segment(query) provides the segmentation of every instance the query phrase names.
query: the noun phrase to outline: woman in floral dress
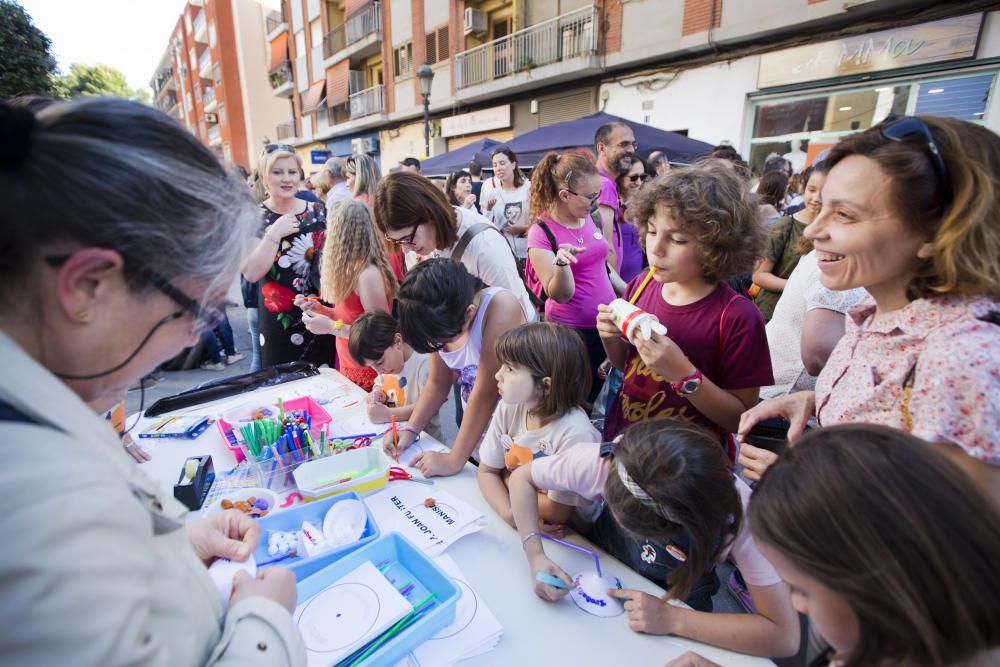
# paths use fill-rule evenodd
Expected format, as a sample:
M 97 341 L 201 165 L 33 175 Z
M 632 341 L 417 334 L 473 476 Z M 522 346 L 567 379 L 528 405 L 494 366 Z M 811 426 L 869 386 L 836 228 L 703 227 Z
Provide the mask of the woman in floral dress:
M 315 295 L 319 288 L 319 261 L 325 235 L 325 210 L 322 204 L 306 202 L 296 197 L 302 175 L 300 158 L 288 147 L 275 145 L 274 149 L 264 155 L 259 170 L 267 195 L 262 205 L 263 221 L 260 241 L 243 265 L 243 273 L 248 281 L 257 283 L 259 292 L 259 342 L 262 367 L 304 359 L 318 364 L 331 364 L 336 356 L 332 337 L 316 337 L 307 330 L 301 320 L 302 311 L 294 305 L 295 295 Z

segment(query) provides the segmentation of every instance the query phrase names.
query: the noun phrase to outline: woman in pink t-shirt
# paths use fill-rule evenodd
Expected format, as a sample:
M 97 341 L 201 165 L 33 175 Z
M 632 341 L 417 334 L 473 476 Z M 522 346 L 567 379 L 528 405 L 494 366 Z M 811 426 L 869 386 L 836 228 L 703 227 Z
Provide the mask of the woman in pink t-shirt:
M 535 593 L 544 600 L 559 600 L 568 590 L 551 584 L 553 576 L 570 587 L 570 577 L 545 554 L 539 531 L 538 491 L 572 492 L 586 500 L 603 501 L 606 505 L 588 536 L 618 559 L 668 589 L 663 598 L 628 589 L 609 591 L 610 595 L 624 601 L 630 627 L 637 632 L 678 635 L 736 651 L 773 657 L 793 655 L 799 645 L 799 624 L 786 586 L 757 548 L 743 519 L 751 490 L 732 473 L 729 462 L 712 433 L 699 426 L 667 418 L 649 421 L 630 427 L 617 444 L 582 444 L 518 467 L 509 478 L 511 510 L 529 562 Z M 714 576 L 714 566 L 730 557 L 744 574 L 756 612 L 751 614 L 712 614 L 710 595 L 707 607 L 698 605 L 699 590 L 706 575 Z M 667 603 L 671 598 L 691 601 L 702 610 L 689 609 Z
M 823 286 L 835 291 L 863 287 L 872 297 L 849 310 L 844 333 L 817 379 L 816 392 L 800 392 L 764 402 L 744 415 L 739 428 L 742 438 L 761 420 L 780 416 L 790 421 L 789 438 L 794 443 L 813 414 L 822 426 L 854 422 L 875 423 L 900 428 L 937 445 L 1000 504 L 1000 355 L 1000 225 L 1000 137 L 983 127 L 959 120 L 927 117 L 905 117 L 843 139 L 824 160 L 831 167 L 822 191 L 823 209 L 803 232 L 814 244 Z M 777 457 L 773 452 L 744 444 L 740 459 L 749 478 L 758 478 Z
M 594 165 L 580 155 L 559 155 L 553 152 L 545 155 L 534 170 L 531 191 L 531 226 L 528 232 L 528 258 L 548 298 L 545 302 L 545 320 L 559 322 L 575 329 L 586 344 L 593 381 L 587 402 L 593 402 L 604 383 L 596 371 L 606 356 L 595 326 L 598 305 L 610 303 L 615 297 L 607 267 L 610 251 L 608 242 L 589 216 L 600 193 L 600 178 Z

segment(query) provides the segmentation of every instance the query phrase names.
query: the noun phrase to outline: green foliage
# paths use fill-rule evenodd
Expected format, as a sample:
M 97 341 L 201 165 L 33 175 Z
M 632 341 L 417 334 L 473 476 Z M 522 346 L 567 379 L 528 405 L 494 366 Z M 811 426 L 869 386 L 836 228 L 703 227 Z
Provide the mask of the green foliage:
M 75 63 L 70 66 L 70 72 L 56 81 L 56 86 L 59 96 L 66 98 L 81 96 L 113 96 L 136 100 L 149 104 L 150 96 L 149 91 L 143 88 L 137 89 L 131 89 L 128 85 L 124 74 L 119 70 L 104 64 L 88 65 L 80 63 Z
M 0 98 L 8 98 L 21 94 L 32 94 L 49 95 L 53 94 L 53 79 L 56 69 L 56 62 L 50 51 L 51 41 L 43 32 L 39 30 L 21 6 L 13 0 L 0 0 Z

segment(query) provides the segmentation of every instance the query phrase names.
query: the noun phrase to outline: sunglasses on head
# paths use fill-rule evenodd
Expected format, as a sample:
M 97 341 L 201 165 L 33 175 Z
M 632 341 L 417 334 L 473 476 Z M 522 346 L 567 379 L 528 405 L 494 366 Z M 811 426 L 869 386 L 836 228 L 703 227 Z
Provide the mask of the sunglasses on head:
M 888 140 L 900 143 L 918 143 L 925 149 L 931 160 L 932 165 L 940 181 L 946 202 L 950 203 L 952 196 L 951 183 L 949 173 L 939 149 L 928 126 L 920 118 L 913 116 L 908 116 L 886 123 L 880 130 L 881 135 Z
M 280 144 L 272 143 L 265 146 L 264 151 L 269 154 L 276 151 L 285 151 L 293 153 L 296 151 L 291 145 L 285 144 Z

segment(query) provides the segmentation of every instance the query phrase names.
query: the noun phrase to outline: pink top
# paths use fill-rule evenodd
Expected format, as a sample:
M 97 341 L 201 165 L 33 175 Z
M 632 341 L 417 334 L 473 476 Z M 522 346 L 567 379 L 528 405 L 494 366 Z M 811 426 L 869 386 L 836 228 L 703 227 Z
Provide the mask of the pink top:
M 610 303 L 615 297 L 606 268 L 608 243 L 588 215 L 584 220 L 584 225 L 579 229 L 569 229 L 550 217 L 542 216 L 539 221 L 545 222 L 555 239 L 558 246 L 564 244 L 584 247 L 585 251 L 576 255 L 577 263 L 570 265 L 574 277 L 575 291 L 569 302 L 561 304 L 550 298 L 545 303 L 545 320 L 559 322 L 575 328 L 596 329 L 597 305 Z M 551 246 L 542 228 L 537 224 L 532 224 L 527 235 L 527 247 L 551 251 Z
M 994 466 L 1000 464 L 1000 326 L 981 319 L 1000 310 L 1000 305 L 985 298 L 940 297 L 915 300 L 902 309 L 879 316 L 874 322 L 875 303 L 870 297 L 849 310 L 845 322 L 845 331 L 816 382 L 817 418 L 822 425 L 865 421 L 905 429 L 902 410 L 903 389 L 907 376 L 913 371 L 909 408 L 913 435 L 929 441 L 953 443 L 963 448 L 969 455 Z
M 580 444 L 553 455 L 534 460 L 531 464 L 532 481 L 540 490 L 572 492 L 586 500 L 603 501 L 603 493 L 611 468 L 611 458 L 600 458 L 600 443 Z M 755 586 L 770 586 L 780 582 L 780 578 L 772 566 L 757 549 L 744 517 L 734 540 L 720 558 L 720 562 L 730 555 L 748 583 Z M 733 483 L 740 496 L 745 517 L 751 494 L 749 487 L 740 479 L 733 475 Z

